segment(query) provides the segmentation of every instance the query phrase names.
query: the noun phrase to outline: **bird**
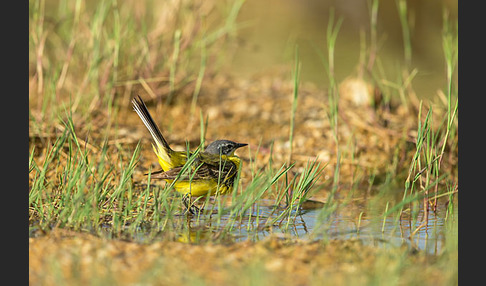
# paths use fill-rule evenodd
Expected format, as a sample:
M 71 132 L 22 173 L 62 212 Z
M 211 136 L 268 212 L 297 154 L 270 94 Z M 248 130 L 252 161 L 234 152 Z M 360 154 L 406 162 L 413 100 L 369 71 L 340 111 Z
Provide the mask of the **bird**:
M 194 214 L 202 211 L 196 206 L 191 204 L 191 198 L 218 194 L 224 195 L 231 191 L 237 178 L 241 163 L 241 159 L 234 154 L 237 149 L 249 145 L 246 143 L 239 143 L 226 139 L 214 141 L 207 146 L 204 151 L 198 150 L 192 152 L 184 151 L 174 151 L 170 146 L 162 134 L 160 129 L 153 119 L 145 104 L 139 95 L 132 99 L 132 104 L 134 109 L 150 133 L 154 142 L 152 146 L 162 170 L 151 173 L 151 177 L 155 179 L 162 179 L 173 185 L 174 189 L 183 195 L 182 200 L 184 206 L 189 213 Z

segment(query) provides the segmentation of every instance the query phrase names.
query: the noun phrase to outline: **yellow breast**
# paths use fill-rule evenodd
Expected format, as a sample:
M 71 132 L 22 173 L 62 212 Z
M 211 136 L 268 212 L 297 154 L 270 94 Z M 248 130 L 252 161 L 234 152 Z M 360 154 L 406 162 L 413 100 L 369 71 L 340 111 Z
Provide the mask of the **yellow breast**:
M 241 161 L 237 156 L 227 156 L 223 155 L 222 158 L 224 160 L 229 160 L 235 164 L 236 169 L 232 175 L 226 177 L 218 178 L 203 180 L 183 181 L 179 181 L 175 183 L 174 187 L 178 192 L 182 194 L 191 193 L 191 195 L 196 197 L 200 196 L 204 196 L 208 194 L 213 195 L 217 193 L 223 195 L 232 189 L 233 184 L 225 184 L 226 180 L 231 180 L 232 183 L 235 178 L 234 178 L 237 174 Z M 172 180 L 166 180 L 171 184 Z

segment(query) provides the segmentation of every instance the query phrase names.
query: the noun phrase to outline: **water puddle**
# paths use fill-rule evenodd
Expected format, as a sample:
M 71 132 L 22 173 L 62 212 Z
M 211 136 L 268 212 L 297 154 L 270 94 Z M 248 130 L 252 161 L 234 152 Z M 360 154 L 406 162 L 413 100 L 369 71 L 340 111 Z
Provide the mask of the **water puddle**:
M 446 226 L 446 211 L 444 204 L 440 204 L 436 212 L 430 212 L 427 223 L 423 225 L 423 212 L 419 211 L 415 219 L 405 213 L 401 216 L 393 214 L 384 219 L 379 215 L 368 215 L 369 207 L 364 207 L 362 203 L 347 204 L 332 211 L 323 211 L 324 204 L 317 202 L 304 204 L 301 210 L 279 217 L 286 209 L 273 207 L 271 200 L 262 200 L 242 215 L 238 216 L 227 214 L 218 215 L 218 208 L 213 206 L 212 215 L 188 216 L 180 213 L 155 227 L 149 223 L 135 227 L 128 222 L 120 232 L 114 230 L 110 223 L 103 224 L 102 229 L 109 237 L 126 239 L 144 243 L 166 239 L 189 243 L 196 243 L 208 241 L 231 242 L 240 242 L 248 240 L 257 241 L 271 235 L 298 238 L 304 240 L 333 239 L 359 239 L 363 244 L 381 247 L 398 247 L 406 245 L 413 250 L 425 251 L 430 254 L 439 254 L 444 246 Z M 31 225 L 29 232 L 29 237 L 34 237 L 43 233 L 37 226 Z M 458 211 L 456 206 L 453 219 L 457 219 Z
M 419 211 L 418 216 L 414 219 L 407 215 L 398 216 L 393 214 L 385 219 L 381 217 L 367 217 L 364 207 L 352 206 L 346 206 L 346 208 L 354 208 L 353 211 L 336 210 L 326 217 L 322 217 L 325 212 L 321 212 L 321 207 L 300 210 L 297 215 L 285 216 L 281 219 L 276 219 L 283 209 L 276 209 L 266 202 L 266 206 L 260 206 L 255 210 L 249 211 L 239 220 L 231 219 L 226 215 L 221 216 L 219 223 L 210 217 L 188 218 L 189 229 L 182 231 L 179 237 L 179 241 L 188 242 L 197 242 L 217 238 L 219 231 L 231 234 L 231 241 L 239 242 L 247 240 L 259 240 L 270 235 L 290 236 L 305 240 L 326 239 L 359 239 L 363 244 L 381 247 L 398 247 L 406 245 L 413 250 L 425 251 L 431 254 L 439 254 L 444 245 L 445 233 L 445 207 L 439 207 L 436 212 L 430 212 L 426 224 L 423 220 L 423 212 Z M 457 207 L 454 215 L 457 219 Z M 227 226 L 232 223 L 232 227 Z
M 394 217 L 389 217 L 384 220 L 374 219 L 362 218 L 358 226 L 358 220 L 354 217 L 340 213 L 335 213 L 330 217 L 329 226 L 326 234 L 332 239 L 359 239 L 365 244 L 369 244 L 377 246 L 399 246 L 406 244 L 415 249 L 435 254 L 439 253 L 443 246 L 444 236 L 444 225 L 445 221 L 444 217 L 438 214 L 431 213 L 426 224 L 417 230 L 417 229 L 423 222 L 419 219 L 414 223 L 408 218 L 397 219 Z M 317 211 L 311 211 L 302 215 L 302 219 L 306 224 L 305 228 L 301 227 L 300 233 L 307 235 L 302 229 L 312 229 L 315 224 L 317 215 Z M 420 219 L 423 213 L 419 213 Z

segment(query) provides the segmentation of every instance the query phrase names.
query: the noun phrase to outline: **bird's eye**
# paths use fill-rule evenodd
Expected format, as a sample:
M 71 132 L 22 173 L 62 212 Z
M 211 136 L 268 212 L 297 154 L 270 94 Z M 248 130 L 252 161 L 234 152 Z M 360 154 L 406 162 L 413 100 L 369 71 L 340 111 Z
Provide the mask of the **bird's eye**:
M 231 145 L 229 144 L 224 144 L 222 147 L 222 153 L 225 154 L 229 153 L 230 149 L 231 149 Z

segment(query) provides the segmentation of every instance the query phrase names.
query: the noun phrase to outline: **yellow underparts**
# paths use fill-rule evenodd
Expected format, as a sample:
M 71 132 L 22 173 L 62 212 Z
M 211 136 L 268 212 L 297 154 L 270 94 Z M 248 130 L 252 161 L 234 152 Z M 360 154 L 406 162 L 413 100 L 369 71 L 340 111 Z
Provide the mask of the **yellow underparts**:
M 191 196 L 195 197 L 204 196 L 208 194 L 213 195 L 217 193 L 224 194 L 228 192 L 229 188 L 225 185 L 221 183 L 219 185 L 219 190 L 218 188 L 218 184 L 217 180 L 198 180 L 194 181 L 182 181 L 176 182 L 174 186 L 175 190 L 182 194 L 186 194 L 190 192 Z M 167 182 L 172 183 L 172 180 L 167 180 Z
M 174 185 L 175 190 L 182 194 L 186 194 L 190 192 L 191 196 L 197 197 L 206 195 L 210 193 L 209 195 L 213 195 L 217 193 L 223 195 L 232 189 L 223 183 L 230 178 L 226 177 L 222 177 L 208 180 L 177 181 Z M 187 157 L 178 156 L 177 161 L 177 165 L 171 163 L 165 160 L 163 160 L 162 156 L 159 156 L 159 152 L 156 152 L 158 156 L 158 160 L 160 165 L 165 172 L 173 168 L 174 165 L 177 166 L 183 165 L 187 159 Z M 241 162 L 240 158 L 236 156 L 230 156 L 222 155 L 222 161 L 227 160 L 232 161 L 236 166 L 238 171 Z M 173 182 L 173 180 L 166 180 L 169 184 Z M 173 158 L 176 156 L 170 156 Z

